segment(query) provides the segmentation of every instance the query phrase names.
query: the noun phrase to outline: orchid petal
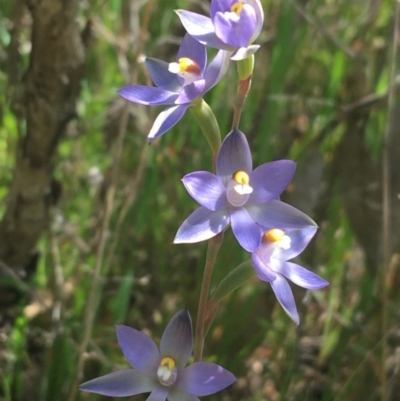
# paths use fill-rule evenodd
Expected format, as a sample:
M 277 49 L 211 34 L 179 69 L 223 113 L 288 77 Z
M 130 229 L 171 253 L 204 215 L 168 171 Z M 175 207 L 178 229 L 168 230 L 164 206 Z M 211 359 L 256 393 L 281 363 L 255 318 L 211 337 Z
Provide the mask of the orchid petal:
M 182 310 L 174 315 L 165 329 L 160 342 L 160 353 L 162 357 L 167 356 L 173 357 L 176 361 L 178 368 L 182 369 L 186 364 L 191 354 L 192 350 L 193 335 L 192 332 L 192 324 L 190 316 L 187 310 Z
M 203 79 L 199 79 L 188 85 L 184 86 L 183 87 L 178 96 L 175 102 L 177 104 L 185 104 L 189 103 L 196 98 L 202 95 L 205 91 L 205 80 Z
M 263 164 L 255 169 L 250 175 L 250 185 L 252 186 L 253 190 L 248 201 L 248 204 L 266 203 L 274 199 L 277 199 L 286 188 L 290 182 L 295 172 L 296 164 L 290 160 L 281 160 Z
M 213 211 L 228 207 L 227 206 L 226 195 L 226 190 L 219 179 L 212 173 L 204 171 L 198 171 L 184 176 L 182 180 L 186 189 L 193 198 L 202 206 Z
M 232 53 L 230 59 L 234 61 L 237 61 L 245 59 L 256 53 L 256 52 L 260 47 L 260 45 L 250 45 L 246 47 L 240 47 L 239 49 Z
M 205 46 L 188 34 L 186 34 L 183 39 L 180 46 L 177 56 L 177 62 L 181 58 L 189 58 L 193 60 L 198 64 L 200 68 L 202 73 L 204 72 L 207 62 L 207 52 Z
M 81 390 L 108 396 L 120 397 L 129 396 L 152 391 L 156 384 L 156 380 L 137 370 L 132 369 L 128 369 L 111 373 L 94 379 L 81 384 L 78 388 Z
M 159 352 L 157 347 L 153 340 L 145 334 L 133 328 L 123 325 L 117 325 L 116 327 L 118 342 L 125 357 L 132 367 L 151 376 L 156 371 L 159 363 Z
M 205 70 L 204 77 L 206 83 L 205 87 L 205 91 L 207 91 L 213 87 L 221 80 L 228 70 L 230 57 L 230 53 L 224 50 L 220 50 Z
M 299 317 L 296 306 L 292 291 L 290 287 L 285 278 L 278 274 L 275 279 L 271 284 L 273 290 L 279 302 L 285 311 L 292 320 L 298 325 L 299 323 Z
M 211 19 L 202 15 L 192 12 L 184 10 L 175 10 L 182 23 L 187 32 L 194 38 L 201 43 L 205 45 L 219 49 L 228 50 L 232 50 L 232 48 L 221 41 L 215 34 L 213 25 Z
M 205 362 L 196 362 L 183 370 L 174 386 L 192 395 L 199 396 L 205 396 L 216 393 L 230 385 L 237 380 L 235 376 L 227 370 L 216 364 Z
M 250 40 L 251 44 L 259 35 L 260 34 L 263 27 L 264 17 L 264 13 L 262 5 L 260 1 L 258 0 L 247 0 L 247 3 L 250 5 L 254 8 L 257 20 L 256 25 L 254 29 L 254 32 Z
M 224 185 L 226 186 L 234 173 L 239 170 L 242 170 L 249 174 L 252 172 L 252 161 L 250 149 L 245 135 L 239 130 L 235 128 L 227 135 L 222 144 L 217 158 L 216 169 L 217 176 L 221 179 Z
M 320 289 L 329 285 L 329 283 L 314 273 L 297 264 L 289 262 L 280 262 L 274 261 L 274 270 L 284 276 L 295 284 L 307 289 L 312 290 Z
M 290 240 L 290 249 L 277 248 L 274 254 L 274 259 L 281 260 L 285 261 L 293 258 L 300 254 L 305 248 L 315 234 L 318 228 L 317 226 L 309 226 L 302 229 L 289 229 L 285 230 L 285 235 L 289 236 Z
M 232 12 L 225 13 L 221 12 L 217 12 L 212 19 L 216 36 L 223 42 L 235 48 L 245 47 L 249 44 L 256 25 L 256 16 L 254 8 L 248 4 L 244 4 L 240 13 L 239 20 L 234 20 L 229 17 L 231 14 L 236 15 Z
M 248 251 L 251 252 L 255 251 L 259 246 L 261 241 L 261 228 L 256 224 L 247 211 L 244 207 L 237 208 L 231 209 L 231 224 L 233 232 L 238 241 L 243 248 Z
M 155 387 L 149 396 L 146 400 L 147 401 L 165 401 L 169 393 L 169 388 L 165 386 L 159 385 L 156 387 Z
M 232 5 L 237 1 L 235 0 L 213 0 L 211 1 L 210 10 L 210 15 L 212 20 L 217 12 L 221 12 L 223 13 L 231 9 Z
M 277 228 L 285 230 L 285 229 L 294 228 L 300 229 L 305 228 L 308 226 L 316 226 L 316 223 L 307 215 L 292 206 L 278 200 L 273 200 L 265 204 L 246 205 L 246 208 L 255 222 L 269 229 Z
M 252 255 L 251 259 L 252 265 L 257 275 L 262 281 L 271 282 L 275 280 L 276 279 L 276 275 L 263 261 L 257 254 L 258 253 L 252 253 Z
M 190 105 L 186 104 L 187 105 L 180 105 L 168 108 L 164 110 L 159 114 L 154 122 L 148 137 L 149 144 L 155 139 L 163 134 L 174 126 L 183 116 Z
M 178 93 L 181 89 L 181 85 L 179 80 L 176 74 L 171 73 L 168 69 L 169 63 L 164 61 L 153 58 L 145 58 L 145 64 L 147 69 L 152 79 L 156 86 L 162 89 L 172 92 Z
M 174 240 L 174 243 L 194 243 L 210 239 L 222 231 L 230 222 L 229 213 L 228 209 L 223 209 L 216 211 L 211 211 L 203 207 L 200 207 L 195 211 L 183 222 L 178 231 Z
M 122 97 L 132 102 L 147 105 L 165 105 L 174 104 L 174 103 L 178 96 L 178 94 L 161 88 L 141 85 L 129 85 L 121 88 L 118 92 Z
M 168 401 L 201 401 L 198 397 L 191 395 L 175 387 L 171 387 L 168 396 Z

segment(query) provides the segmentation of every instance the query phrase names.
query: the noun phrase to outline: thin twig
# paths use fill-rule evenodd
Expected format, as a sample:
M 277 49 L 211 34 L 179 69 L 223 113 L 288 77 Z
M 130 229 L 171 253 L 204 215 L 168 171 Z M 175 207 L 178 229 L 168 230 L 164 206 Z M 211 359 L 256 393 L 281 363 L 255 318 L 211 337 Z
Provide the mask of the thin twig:
M 382 348 L 382 365 L 383 373 L 382 378 L 381 401 L 387 401 L 387 380 L 385 368 L 388 352 L 386 339 L 388 328 L 388 307 L 389 303 L 388 296 L 388 288 L 386 285 L 386 277 L 389 270 L 391 247 L 390 248 L 391 218 L 391 204 L 390 200 L 391 196 L 390 151 L 390 132 L 393 128 L 392 125 L 395 102 L 395 89 L 396 71 L 397 49 L 399 38 L 400 6 L 400 1 L 396 0 L 395 11 L 393 40 L 392 49 L 390 71 L 390 89 L 388 95 L 388 108 L 386 124 L 382 150 L 382 179 L 383 181 L 382 194 L 383 214 L 382 219 L 382 245 L 383 261 L 381 282 L 382 286 L 382 337 L 383 341 Z
M 99 243 L 96 254 L 96 258 L 90 290 L 86 308 L 82 340 L 78 352 L 79 357 L 76 376 L 70 392 L 69 401 L 74 401 L 78 387 L 78 385 L 82 378 L 86 350 L 89 342 L 94 321 L 95 314 L 97 310 L 101 283 L 101 271 L 108 234 L 108 229 L 113 209 L 116 188 L 118 177 L 119 167 L 129 116 L 129 103 L 127 103 L 123 110 L 121 115 L 116 145 L 113 160 L 110 184 L 106 192 L 105 205 L 105 209 L 102 221 L 101 231 Z M 136 49 L 136 54 L 140 55 L 142 51 L 146 34 L 145 35 L 150 18 L 153 2 L 149 0 L 145 7 L 143 21 L 141 28 L 141 32 Z M 133 68 L 131 83 L 134 83 L 137 79 L 137 68 Z

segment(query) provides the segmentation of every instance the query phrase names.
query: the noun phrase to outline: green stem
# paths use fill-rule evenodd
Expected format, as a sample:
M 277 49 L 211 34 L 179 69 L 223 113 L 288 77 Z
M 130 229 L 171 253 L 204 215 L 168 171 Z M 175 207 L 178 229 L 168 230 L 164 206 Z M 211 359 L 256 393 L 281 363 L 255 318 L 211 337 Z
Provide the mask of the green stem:
M 194 350 L 194 361 L 197 362 L 202 360 L 204 341 L 206 332 L 205 329 L 205 324 L 207 317 L 207 309 L 209 292 L 212 273 L 220 247 L 222 243 L 224 234 L 222 232 L 209 240 L 207 250 L 206 259 L 200 295 L 197 317 Z

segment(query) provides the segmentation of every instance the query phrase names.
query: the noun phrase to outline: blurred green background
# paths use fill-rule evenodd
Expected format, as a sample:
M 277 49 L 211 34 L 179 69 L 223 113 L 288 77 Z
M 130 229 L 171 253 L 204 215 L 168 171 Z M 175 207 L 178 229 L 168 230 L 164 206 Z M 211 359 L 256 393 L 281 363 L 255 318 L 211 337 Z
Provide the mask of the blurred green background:
M 398 259 L 400 170 L 399 107 L 390 115 L 387 108 L 394 24 L 394 0 L 263 0 L 265 24 L 257 43 L 262 47 L 256 54 L 252 88 L 243 113 L 240 128 L 248 136 L 255 166 L 274 159 L 291 158 L 298 163 L 295 179 L 281 198 L 312 216 L 321 229 L 298 261 L 331 282 L 328 288 L 310 293 L 293 286 L 302 323 L 297 328 L 283 312 L 268 284 L 255 279 L 228 297 L 220 308 L 206 340 L 205 359 L 221 364 L 239 377 L 237 383 L 209 400 L 378 401 L 382 383 L 386 383 L 388 400 L 398 400 L 400 392 L 400 332 Z M 85 359 L 82 381 L 128 366 L 117 344 L 114 325 L 123 323 L 144 331 L 157 341 L 173 313 L 186 306 L 195 318 L 207 244 L 172 245 L 173 238 L 182 221 L 197 207 L 179 179 L 191 171 L 212 169 L 209 147 L 189 112 L 172 130 L 148 147 L 147 134 L 160 109 L 131 104 L 125 137 L 120 132 L 127 108 L 116 91 L 134 77 L 140 84 L 150 84 L 143 62 L 145 55 L 173 61 L 184 31 L 173 9 L 183 8 L 207 14 L 208 1 L 181 1 L 97 0 L 80 2 L 77 21 L 87 38 L 86 71 L 77 105 L 77 118 L 60 143 L 54 163 L 54 178 L 63 185 L 60 200 L 51 208 L 51 224 L 38 242 L 40 256 L 36 273 L 21 289 L 23 295 L 13 307 L 12 321 L 3 320 L 0 330 L 0 400 L 68 400 L 76 375 L 88 300 L 96 264 L 101 265 L 100 285 L 95 289 L 98 306 Z M 13 23 L 13 0 L 1 0 L 0 19 L 0 212 L 4 213 L 13 173 L 19 128 L 23 123 L 13 108 L 7 65 Z M 382 276 L 382 144 L 388 119 L 391 123 L 389 154 L 392 191 L 390 264 Z M 233 62 L 226 78 L 205 97 L 217 117 L 223 137 L 229 132 L 237 79 Z M 233 268 L 249 257 L 227 230 L 211 283 L 213 288 Z M 20 57 L 19 72 L 22 77 L 30 62 L 32 19 L 26 6 L 19 17 L 22 25 L 17 38 Z M 77 393 L 75 400 L 101 400 L 100 395 Z M 105 241 L 105 252 L 98 252 L 103 233 Z M 110 204 L 110 185 L 115 185 L 115 196 Z M 117 144 L 123 138 L 123 148 L 119 157 Z M 131 400 L 144 400 L 147 396 L 134 396 Z M 112 175 L 116 164 L 120 167 L 116 176 Z M 109 223 L 106 209 L 111 206 Z

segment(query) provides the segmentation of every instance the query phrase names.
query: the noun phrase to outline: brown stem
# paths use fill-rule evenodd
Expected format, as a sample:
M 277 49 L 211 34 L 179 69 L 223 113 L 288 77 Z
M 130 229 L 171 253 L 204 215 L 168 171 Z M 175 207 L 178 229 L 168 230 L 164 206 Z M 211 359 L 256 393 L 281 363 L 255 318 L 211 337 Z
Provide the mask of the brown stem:
M 243 80 L 239 80 L 238 84 L 237 91 L 234 108 L 234 114 L 232 124 L 232 129 L 238 128 L 241 116 L 245 101 L 250 90 L 252 79 L 251 74 L 249 77 Z

